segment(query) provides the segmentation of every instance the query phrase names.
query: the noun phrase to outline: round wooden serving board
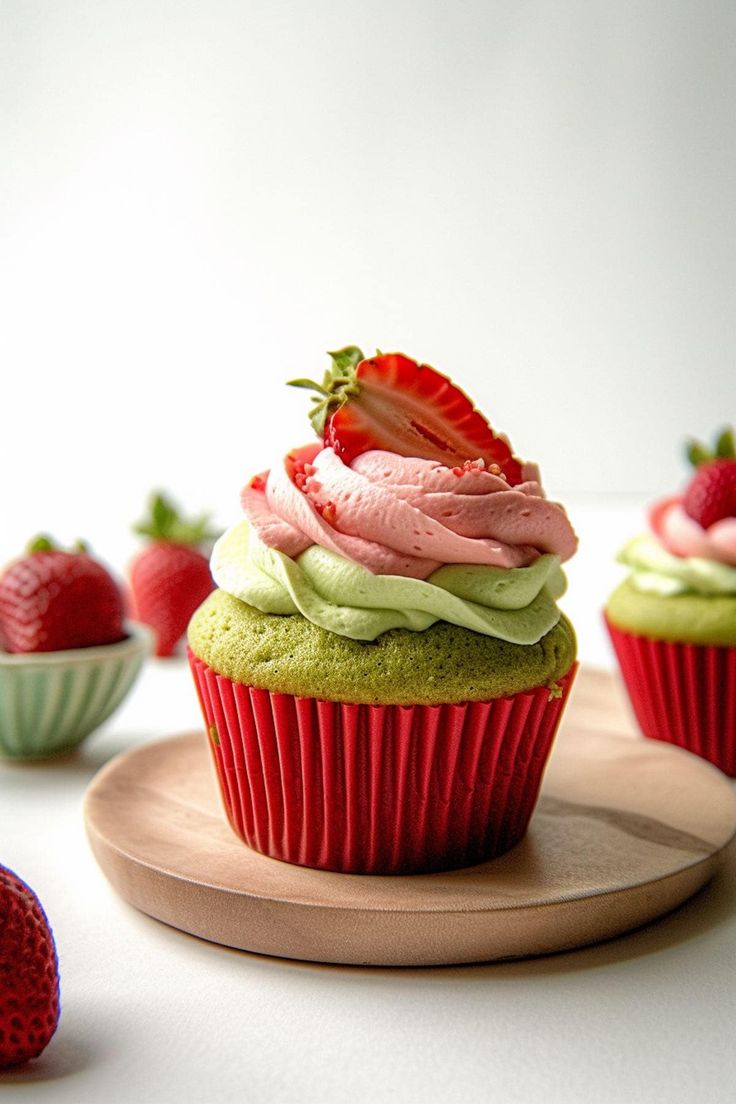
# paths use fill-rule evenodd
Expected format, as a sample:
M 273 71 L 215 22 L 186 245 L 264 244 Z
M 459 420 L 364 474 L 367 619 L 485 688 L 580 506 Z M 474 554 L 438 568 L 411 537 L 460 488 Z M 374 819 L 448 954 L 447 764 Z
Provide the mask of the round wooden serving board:
M 714 767 L 675 747 L 635 737 L 613 675 L 581 670 L 546 773 L 538 806 L 525 839 L 505 856 L 481 865 L 445 873 L 399 877 L 357 876 L 311 870 L 269 859 L 247 848 L 232 832 L 222 810 L 204 734 L 194 733 L 144 745 L 113 760 L 94 778 L 85 801 L 87 833 L 99 864 L 117 891 L 136 908 L 181 930 L 231 947 L 288 958 L 347 964 L 426 965 L 473 962 L 541 954 L 581 946 L 633 929 L 683 903 L 713 875 L 723 850 L 736 832 L 736 798 L 729 782 Z

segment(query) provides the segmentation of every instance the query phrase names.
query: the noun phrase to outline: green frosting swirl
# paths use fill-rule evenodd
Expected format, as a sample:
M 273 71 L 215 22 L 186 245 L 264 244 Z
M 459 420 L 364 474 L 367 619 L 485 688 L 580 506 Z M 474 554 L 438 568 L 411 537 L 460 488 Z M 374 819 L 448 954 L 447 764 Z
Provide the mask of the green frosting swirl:
M 678 557 L 667 552 L 651 535 L 645 534 L 632 539 L 618 555 L 617 559 L 631 569 L 630 583 L 638 591 L 664 597 L 686 594 L 708 596 L 719 596 L 736 595 L 736 567 L 698 557 Z
M 566 583 L 558 555 L 543 554 L 530 567 L 509 569 L 471 565 L 446 565 L 424 580 L 388 575 L 375 575 L 363 567 L 315 544 L 294 560 L 262 543 L 243 521 L 224 534 L 214 547 L 211 563 L 213 578 L 222 590 L 265 613 L 285 615 L 299 613 L 318 626 L 354 640 L 371 640 L 396 627 L 421 632 L 440 620 L 515 644 L 534 645 L 559 622 L 560 614 L 555 602 L 565 591 Z

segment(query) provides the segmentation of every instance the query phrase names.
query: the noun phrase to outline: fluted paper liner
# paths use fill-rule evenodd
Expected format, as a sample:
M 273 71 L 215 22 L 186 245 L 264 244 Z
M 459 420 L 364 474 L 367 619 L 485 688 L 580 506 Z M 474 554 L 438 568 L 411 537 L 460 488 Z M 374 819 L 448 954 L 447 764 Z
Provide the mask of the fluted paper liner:
M 552 698 L 546 687 L 492 701 L 434 706 L 359 705 L 295 697 L 235 683 L 215 672 L 190 652 L 190 661 L 201 704 L 225 810 L 235 832 L 251 847 L 276 859 L 316 868 L 355 873 L 406 873 L 448 869 L 475 864 L 505 852 L 523 837 L 536 802 L 543 771 L 574 675 L 574 668 L 560 681 L 561 695 Z
M 645 736 L 678 745 L 708 760 L 730 776 L 736 777 L 736 648 L 659 641 L 620 630 L 605 619 L 637 722 Z

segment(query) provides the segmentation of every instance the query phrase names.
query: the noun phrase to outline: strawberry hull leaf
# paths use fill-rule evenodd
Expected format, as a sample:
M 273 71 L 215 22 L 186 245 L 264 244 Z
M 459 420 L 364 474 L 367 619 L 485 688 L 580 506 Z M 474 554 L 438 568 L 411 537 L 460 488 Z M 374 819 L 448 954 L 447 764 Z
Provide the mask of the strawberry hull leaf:
M 149 537 L 155 540 L 167 540 L 175 543 L 196 546 L 206 544 L 215 539 L 218 534 L 209 527 L 209 515 L 204 514 L 192 519 L 183 518 L 174 502 L 162 492 L 153 492 L 149 502 L 148 515 L 140 522 L 133 526 L 133 530 L 140 535 Z
M 732 427 L 726 427 L 719 435 L 716 440 L 715 447 L 715 454 L 716 458 L 726 459 L 733 459 L 736 455 L 736 444 Z
M 733 427 L 727 425 L 717 435 L 712 449 L 695 439 L 691 439 L 686 442 L 685 451 L 687 458 L 692 466 L 696 469 L 717 459 L 736 459 L 736 442 Z
M 342 375 L 356 368 L 365 358 L 361 350 L 356 346 L 347 346 L 342 349 L 328 353 L 333 362 L 333 368 L 326 373 L 330 376 Z

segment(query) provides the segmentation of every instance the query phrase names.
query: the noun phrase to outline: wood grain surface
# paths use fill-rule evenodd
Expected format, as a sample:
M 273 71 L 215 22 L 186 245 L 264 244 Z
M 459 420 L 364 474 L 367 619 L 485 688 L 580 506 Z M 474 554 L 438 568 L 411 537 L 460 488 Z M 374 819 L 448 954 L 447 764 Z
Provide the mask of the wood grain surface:
M 736 829 L 736 798 L 729 782 L 715 768 L 678 748 L 636 737 L 616 679 L 605 673 L 582 669 L 546 772 L 538 805 L 526 838 L 505 856 L 478 866 L 441 874 L 385 877 L 331 873 L 284 864 L 251 851 L 232 833 L 222 811 L 204 734 L 192 733 L 145 745 L 114 759 L 93 780 L 84 803 L 88 840 L 103 871 L 121 896 L 142 911 L 181 930 L 230 947 L 289 958 L 367 965 L 436 965 L 535 955 L 581 946 L 630 930 L 678 906 L 709 880 Z

